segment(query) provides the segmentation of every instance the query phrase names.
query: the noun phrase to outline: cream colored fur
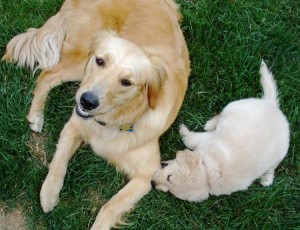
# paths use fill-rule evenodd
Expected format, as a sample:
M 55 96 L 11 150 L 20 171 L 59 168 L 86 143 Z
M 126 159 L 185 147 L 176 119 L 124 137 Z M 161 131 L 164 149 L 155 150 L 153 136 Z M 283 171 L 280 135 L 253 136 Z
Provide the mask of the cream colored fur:
M 253 181 L 259 178 L 263 186 L 268 186 L 272 184 L 275 170 L 287 153 L 289 145 L 289 125 L 286 118 L 279 108 L 277 95 L 276 86 L 271 73 L 263 61 L 260 69 L 261 77 L 261 81 L 264 93 L 262 99 L 251 98 L 233 102 L 226 106 L 220 115 L 214 117 L 206 123 L 205 128 L 206 132 L 191 132 L 182 124 L 180 131 L 183 137 L 184 144 L 191 150 L 186 149 L 177 153 L 175 160 L 168 161 L 161 163 L 164 167 L 155 173 L 152 184 L 156 186 L 156 188 L 166 192 L 169 191 L 179 198 L 190 201 L 201 201 L 208 198 L 210 193 L 212 195 L 230 194 L 236 191 L 245 190 L 251 185 Z
M 102 207 L 91 229 L 109 229 L 121 222 L 123 214 L 131 209 L 151 188 L 151 179 L 160 166 L 159 138 L 169 127 L 175 119 L 183 101 L 190 71 L 188 50 L 178 23 L 180 19 L 176 4 L 171 0 L 133 0 L 129 1 L 109 0 L 66 0 L 59 12 L 45 23 L 42 27 L 17 36 L 8 45 L 4 59 L 34 68 L 34 63 L 43 70 L 38 79 L 31 108 L 27 117 L 31 124 L 31 129 L 40 132 L 44 123 L 43 114 L 44 104 L 50 89 L 66 81 L 82 81 L 76 96 L 77 105 L 70 119 L 61 132 L 56 151 L 40 193 L 41 204 L 44 212 L 49 212 L 58 204 L 60 191 L 63 185 L 68 163 L 82 142 L 89 143 L 97 155 L 104 158 L 126 174 L 131 181 Z M 92 92 L 99 101 L 99 107 L 85 112 L 81 105 L 81 98 L 84 92 Z M 122 127 L 133 123 L 134 132 L 121 131 Z M 123 80 L 129 81 L 132 85 L 122 86 Z M 102 65 L 97 64 L 100 57 L 106 63 Z M 85 120 L 81 115 L 88 115 Z

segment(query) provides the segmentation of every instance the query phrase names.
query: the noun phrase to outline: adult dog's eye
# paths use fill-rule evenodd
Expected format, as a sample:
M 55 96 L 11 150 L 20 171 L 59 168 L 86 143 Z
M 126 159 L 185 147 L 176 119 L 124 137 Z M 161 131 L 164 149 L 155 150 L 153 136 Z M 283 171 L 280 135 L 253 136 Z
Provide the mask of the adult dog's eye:
M 96 57 L 95 61 L 96 59 L 96 64 L 99 66 L 104 66 L 105 64 L 105 62 L 103 58 L 100 58 Z
M 123 79 L 120 81 L 123 86 L 128 87 L 132 85 L 132 82 L 126 79 Z
M 167 177 L 167 181 L 171 182 L 170 181 L 170 179 L 171 175 L 168 175 Z

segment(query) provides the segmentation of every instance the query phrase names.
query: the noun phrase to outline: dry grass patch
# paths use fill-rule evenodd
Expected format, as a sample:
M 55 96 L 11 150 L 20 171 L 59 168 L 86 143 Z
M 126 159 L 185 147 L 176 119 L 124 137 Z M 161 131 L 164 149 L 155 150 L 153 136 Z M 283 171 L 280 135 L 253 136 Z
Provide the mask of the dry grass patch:
M 6 211 L 5 209 L 1 208 L 0 209 L 0 230 L 26 230 L 28 229 L 25 216 L 23 212 L 20 208 L 18 208 L 12 211 Z
M 40 161 L 41 161 L 44 166 L 48 167 L 47 157 L 45 149 L 45 144 L 48 138 L 40 134 L 33 132 L 32 132 L 30 140 L 26 143 L 27 148 L 28 147 L 31 154 Z

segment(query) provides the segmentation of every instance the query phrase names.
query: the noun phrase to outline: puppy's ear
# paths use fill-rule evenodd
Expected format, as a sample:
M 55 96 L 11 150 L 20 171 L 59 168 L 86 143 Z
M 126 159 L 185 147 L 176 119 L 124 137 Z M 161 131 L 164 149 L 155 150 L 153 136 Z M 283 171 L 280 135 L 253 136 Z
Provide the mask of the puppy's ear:
M 176 160 L 178 163 L 180 167 L 183 174 L 187 177 L 189 177 L 193 175 L 197 170 L 199 166 L 200 160 L 201 162 L 201 156 L 200 158 L 199 154 L 195 153 L 192 151 L 185 149 L 187 150 L 179 151 L 176 155 Z
M 147 94 L 149 107 L 154 110 L 157 104 L 161 89 L 162 85 L 164 81 L 167 77 L 167 72 L 164 66 L 164 64 L 162 60 L 156 57 L 151 57 L 150 60 L 152 64 L 152 69 L 150 79 L 147 84 Z

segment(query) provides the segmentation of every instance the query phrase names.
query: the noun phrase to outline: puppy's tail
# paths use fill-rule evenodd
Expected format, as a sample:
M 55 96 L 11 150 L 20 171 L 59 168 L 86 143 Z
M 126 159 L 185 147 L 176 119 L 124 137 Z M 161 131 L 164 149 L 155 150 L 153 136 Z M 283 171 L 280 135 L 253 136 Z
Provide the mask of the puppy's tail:
M 8 62 L 16 62 L 18 66 L 24 66 L 28 67 L 32 70 L 35 68 L 46 69 L 54 67 L 59 61 L 61 52 L 62 44 L 65 38 L 65 31 L 63 25 L 63 21 L 59 13 L 58 13 L 52 17 L 39 29 L 33 28 L 28 29 L 27 32 L 21 34 L 16 36 L 8 43 L 6 48 L 6 52 L 2 59 Z
M 263 99 L 267 100 L 271 102 L 272 102 L 278 106 L 279 106 L 279 101 L 277 95 L 277 89 L 276 82 L 274 79 L 272 74 L 268 68 L 265 62 L 262 60 L 260 68 L 261 79 L 261 83 L 263 88 L 264 96 L 263 94 Z

